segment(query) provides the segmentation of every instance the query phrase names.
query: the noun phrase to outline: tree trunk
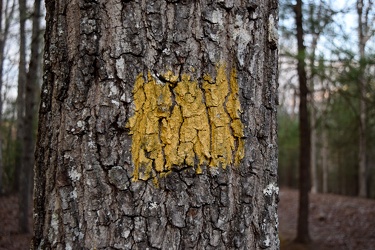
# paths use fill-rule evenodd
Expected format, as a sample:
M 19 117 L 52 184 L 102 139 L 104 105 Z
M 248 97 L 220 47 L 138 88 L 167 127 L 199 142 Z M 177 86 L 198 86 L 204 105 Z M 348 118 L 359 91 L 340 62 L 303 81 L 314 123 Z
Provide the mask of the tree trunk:
M 299 182 L 299 209 L 297 229 L 297 235 L 296 242 L 306 243 L 310 241 L 308 217 L 309 211 L 309 201 L 310 179 L 311 137 L 308 108 L 307 109 L 308 97 L 307 78 L 305 61 L 305 54 L 306 52 L 304 44 L 303 18 L 302 9 L 302 0 L 297 0 L 295 7 L 297 34 L 298 52 L 298 64 L 297 68 L 299 81 L 300 98 L 299 111 L 299 120 L 300 142 Z
M 329 164 L 328 159 L 329 153 L 329 148 L 327 134 L 327 130 L 324 126 L 321 136 L 322 144 L 321 150 L 322 160 L 322 192 L 324 193 L 328 193 L 329 189 L 328 188 L 328 184 Z
M 358 151 L 359 165 L 359 172 L 358 176 L 359 192 L 359 196 L 364 197 L 368 197 L 367 190 L 367 175 L 366 156 L 367 152 L 366 148 L 366 100 L 365 102 L 366 94 L 365 65 L 365 50 L 367 39 L 366 35 L 368 30 L 367 25 L 368 20 L 363 20 L 363 14 L 364 0 L 357 0 L 358 29 L 358 44 L 360 60 L 360 71 L 358 79 L 359 91 L 360 95 L 359 96 L 359 147 Z M 367 14 L 365 10 L 365 18 L 367 18 Z
M 23 137 L 24 127 L 23 129 L 24 121 L 25 98 L 24 96 L 27 77 L 26 60 L 26 32 L 25 27 L 27 16 L 27 9 L 26 0 L 19 0 L 19 11 L 20 39 L 19 41 L 20 45 L 19 59 L 18 76 L 18 87 L 16 107 L 17 107 L 17 122 L 16 145 L 16 158 L 14 176 L 14 183 L 13 187 L 14 191 L 19 191 L 20 179 L 21 168 L 22 160 L 22 147 Z
M 318 184 L 319 186 L 318 179 L 318 170 L 316 158 L 317 158 L 317 153 L 316 155 L 317 147 L 317 133 L 316 122 L 317 124 L 316 117 L 317 116 L 314 106 L 313 108 L 311 104 L 311 120 L 310 124 L 311 130 L 311 163 L 310 161 L 311 169 L 311 192 L 313 193 L 317 193 L 318 191 Z M 312 101 L 313 99 L 309 100 Z
M 27 75 L 27 81 L 25 87 L 25 115 L 23 119 L 23 126 L 24 130 L 23 134 L 22 151 L 22 161 L 20 175 L 20 181 L 19 196 L 19 225 L 20 231 L 24 233 L 29 232 L 28 214 L 30 206 L 31 182 L 32 171 L 34 164 L 34 147 L 35 143 L 34 136 L 34 128 L 33 126 L 35 118 L 35 94 L 36 86 L 38 83 L 38 68 L 40 57 L 40 28 L 41 6 L 41 0 L 34 0 L 34 10 L 32 18 L 32 25 L 31 48 L 29 67 Z
M 119 1 L 46 1 L 47 18 L 44 70 L 36 154 L 34 206 L 35 219 L 33 249 L 102 249 L 106 248 L 127 249 L 279 249 L 279 242 L 277 232 L 277 146 L 276 142 L 277 68 L 277 1 L 246 2 L 240 1 Z
M 3 106 L 3 102 L 4 102 L 2 93 L 3 89 L 3 76 L 5 56 L 5 47 L 9 33 L 10 23 L 11 25 L 11 19 L 13 18 L 13 14 L 15 3 L 14 1 L 6 1 L 5 6 L 2 0 L 0 0 L 0 127 L 2 126 Z M 3 161 L 2 150 L 3 146 L 2 143 L 3 136 L 0 130 L 0 195 L 3 191 L 3 171 L 4 173 L 3 165 Z
M 318 32 L 313 35 L 312 42 L 310 47 L 311 51 L 310 60 L 310 81 L 309 85 L 312 93 L 310 96 L 309 105 L 311 111 L 309 115 L 310 119 L 310 136 L 311 140 L 310 147 L 310 158 L 311 180 L 311 193 L 318 193 L 318 179 L 317 156 L 316 151 L 317 153 L 317 115 L 318 103 L 315 102 L 315 84 L 317 76 L 316 75 L 315 64 L 316 58 L 315 54 L 318 43 L 320 32 Z M 312 13 L 310 19 L 314 19 L 313 15 Z M 306 86 L 307 84 L 307 75 L 306 77 Z M 312 27 L 315 28 L 315 26 L 313 23 Z M 318 18 L 321 16 L 318 14 Z

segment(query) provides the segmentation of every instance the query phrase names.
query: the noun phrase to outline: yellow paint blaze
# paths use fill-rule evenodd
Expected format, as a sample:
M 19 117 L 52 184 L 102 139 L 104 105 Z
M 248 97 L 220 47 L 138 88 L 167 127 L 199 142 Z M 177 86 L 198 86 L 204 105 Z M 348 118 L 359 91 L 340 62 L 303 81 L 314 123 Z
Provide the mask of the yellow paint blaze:
M 202 166 L 219 167 L 225 168 L 230 165 L 237 165 L 244 156 L 243 125 L 240 119 L 241 108 L 238 98 L 238 85 L 235 68 L 231 71 L 228 79 L 225 65 L 221 64 L 217 69 L 215 80 L 209 75 L 204 75 L 202 85 L 186 74 L 182 74 L 181 79 L 171 71 L 165 72 L 164 77 L 168 82 L 164 84 L 158 83 L 149 72 L 146 79 L 141 73 L 136 79 L 133 90 L 134 106 L 134 114 L 129 120 L 127 125 L 132 136 L 132 158 L 134 166 L 133 180 L 147 180 L 151 178 L 157 186 L 157 179 L 168 174 L 174 166 L 178 166 L 184 164 L 195 168 L 198 174 L 202 173 Z

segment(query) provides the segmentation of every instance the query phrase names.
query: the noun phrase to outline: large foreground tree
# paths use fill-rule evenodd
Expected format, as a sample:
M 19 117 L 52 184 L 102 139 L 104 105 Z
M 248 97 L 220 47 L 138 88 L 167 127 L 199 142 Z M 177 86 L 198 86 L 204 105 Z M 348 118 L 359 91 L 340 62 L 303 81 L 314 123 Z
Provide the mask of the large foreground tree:
M 122 1 L 118 0 L 74 1 L 46 1 L 46 24 L 44 70 L 36 155 L 34 207 L 35 218 L 33 248 L 48 249 L 251 249 L 279 249 L 279 242 L 277 232 L 277 146 L 276 142 L 277 68 L 277 1 L 201 1 Z

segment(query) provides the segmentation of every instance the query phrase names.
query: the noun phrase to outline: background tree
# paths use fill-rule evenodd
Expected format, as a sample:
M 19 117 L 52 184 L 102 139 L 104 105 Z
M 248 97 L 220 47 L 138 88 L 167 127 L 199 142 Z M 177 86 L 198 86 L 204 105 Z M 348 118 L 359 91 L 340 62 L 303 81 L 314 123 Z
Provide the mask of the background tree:
M 34 248 L 102 248 L 106 247 L 182 249 L 193 248 L 201 249 L 218 248 L 278 249 L 276 202 L 277 198 L 276 90 L 277 86 L 277 1 L 242 2 L 236 1 L 114 1 L 87 2 L 63 1 L 47 1 L 47 22 L 44 64 L 45 70 L 40 110 L 36 157 Z
M 27 78 L 26 55 L 27 46 L 26 37 L 26 22 L 28 18 L 27 13 L 27 0 L 18 0 L 19 18 L 19 56 L 18 75 L 17 98 L 17 117 L 18 115 L 17 124 L 17 150 L 16 163 L 14 167 L 15 176 L 14 181 L 14 191 L 19 191 L 21 166 L 22 162 L 22 151 L 23 134 L 24 130 L 23 125 L 24 125 L 25 103 L 25 87 Z
M 319 54 L 318 46 L 320 45 L 321 36 L 327 34 L 329 31 L 330 26 L 336 13 L 330 4 L 322 0 L 318 2 L 309 2 L 307 8 L 308 17 L 304 23 L 307 28 L 307 32 L 311 37 L 309 48 L 306 52 L 306 55 L 308 62 L 307 84 L 310 92 L 309 99 L 309 110 L 311 137 L 311 155 L 310 159 L 311 177 L 311 192 L 315 193 L 318 192 L 318 187 L 319 183 L 318 176 L 318 160 L 319 158 L 317 154 L 318 148 L 317 149 L 318 138 L 319 116 L 321 116 L 324 111 L 324 105 L 321 100 L 325 98 L 321 93 L 325 93 L 326 91 L 324 71 L 327 71 L 322 64 L 322 60 L 325 60 Z
M 22 120 L 24 132 L 20 133 L 23 135 L 22 146 L 22 159 L 20 175 L 19 202 L 19 226 L 21 232 L 29 232 L 28 214 L 30 206 L 31 184 L 33 165 L 34 167 L 34 147 L 35 143 L 33 130 L 34 131 L 35 109 L 38 80 L 38 69 L 40 57 L 41 39 L 40 21 L 41 13 L 41 0 L 34 0 L 34 7 L 32 17 L 31 53 L 27 75 L 27 80 L 25 83 L 25 98 L 23 102 L 25 105 L 24 109 L 25 114 Z
M 297 231 L 297 236 L 296 241 L 303 243 L 306 243 L 310 241 L 308 222 L 309 202 L 310 180 L 311 140 L 311 130 L 309 121 L 308 102 L 308 98 L 309 92 L 307 84 L 307 77 L 305 59 L 306 55 L 306 51 L 304 43 L 303 17 L 302 6 L 302 0 L 297 0 L 295 7 L 294 7 L 296 19 L 296 31 L 298 54 L 297 61 L 298 59 L 297 67 L 299 86 L 299 130 L 300 136 L 299 157 L 299 189 L 300 193 L 299 198 L 299 207 Z
M 9 30 L 12 19 L 15 6 L 15 1 L 5 1 L 5 6 L 2 0 L 0 2 L 0 125 L 2 125 L 2 121 L 3 103 L 4 102 L 2 93 L 3 89 L 3 82 L 4 84 L 3 78 L 4 72 L 5 52 L 5 48 L 9 34 Z M 3 137 L 1 132 L 0 134 L 0 193 L 4 192 L 3 191 L 3 164 L 2 147 L 3 149 L 2 143 Z
M 367 141 L 366 143 L 367 131 L 366 125 L 367 123 L 367 107 L 366 102 L 368 89 L 367 86 L 368 84 L 366 78 L 366 69 L 367 67 L 365 49 L 366 51 L 366 45 L 370 38 L 374 35 L 375 29 L 369 25 L 373 24 L 375 20 L 375 15 L 370 15 L 373 7 L 373 1 L 371 0 L 366 1 L 362 0 L 357 0 L 358 31 L 359 66 L 358 82 L 360 95 L 359 102 L 359 150 L 358 149 L 359 157 L 359 181 L 359 195 L 363 197 L 368 197 L 368 187 L 367 150 Z

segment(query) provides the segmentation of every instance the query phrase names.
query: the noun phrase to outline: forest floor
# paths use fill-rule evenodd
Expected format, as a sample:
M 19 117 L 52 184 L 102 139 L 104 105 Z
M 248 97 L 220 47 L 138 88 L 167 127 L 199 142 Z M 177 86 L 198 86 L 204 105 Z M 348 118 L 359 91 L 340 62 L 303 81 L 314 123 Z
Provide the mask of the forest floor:
M 31 233 L 25 234 L 19 233 L 18 228 L 18 197 L 15 193 L 10 195 L 0 196 L 0 250 L 25 250 L 30 249 L 30 243 L 32 235 Z M 30 230 L 32 227 L 32 212 L 30 208 L 29 216 L 29 220 Z
M 279 216 L 279 228 L 281 244 L 281 250 L 301 250 L 305 249 L 318 250 L 368 250 L 375 249 L 375 200 L 328 194 L 310 194 L 309 224 L 310 236 L 312 239 L 312 243 L 306 246 L 293 243 L 296 234 L 298 207 L 298 191 L 289 189 L 280 189 Z
M 328 194 L 311 194 L 310 213 L 310 234 L 312 239 L 312 243 L 308 245 L 300 245 L 293 243 L 296 233 L 297 214 L 298 202 L 298 191 L 289 189 L 280 189 L 279 216 L 279 223 L 281 246 L 281 250 L 329 250 L 333 249 L 338 250 L 366 250 L 375 249 L 375 200 L 357 198 Z M 0 196 L 0 250 L 19 250 L 29 249 L 31 234 L 21 234 L 17 232 L 18 222 L 17 217 L 18 211 L 18 207 L 17 203 L 18 199 L 16 195 Z M 32 213 L 30 210 L 30 228 L 32 223 Z

